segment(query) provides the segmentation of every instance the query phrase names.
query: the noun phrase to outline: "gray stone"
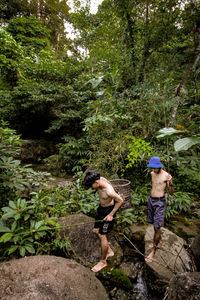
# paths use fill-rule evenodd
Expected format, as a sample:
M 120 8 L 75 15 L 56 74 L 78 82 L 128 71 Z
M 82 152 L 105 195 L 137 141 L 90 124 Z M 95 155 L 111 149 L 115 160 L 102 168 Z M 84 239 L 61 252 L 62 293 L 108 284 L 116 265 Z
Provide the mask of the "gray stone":
M 189 273 L 187 272 L 185 273 L 180 273 L 173 277 L 170 281 L 168 291 L 168 298 L 166 299 L 173 300 L 181 300 L 185 299 L 190 300 L 199 300 L 200 298 L 200 273 L 196 272 Z
M 1 263 L 0 264 L 0 299 L 3 300 L 69 300 L 108 300 L 107 294 L 102 284 L 101 283 L 90 270 L 72 260 L 59 257 L 44 255 L 46 256 L 40 256 L 28 257 Z
M 153 269 L 157 274 L 160 279 L 169 280 L 176 274 L 179 272 L 193 271 L 193 264 L 191 259 L 185 248 L 184 249 L 185 242 L 184 240 L 172 232 L 165 228 L 161 228 L 163 245 L 162 249 L 157 249 L 153 262 L 148 263 L 149 267 Z M 145 239 L 145 256 L 148 256 L 151 250 L 150 245 L 153 240 L 154 230 L 152 225 L 149 225 L 146 230 Z
M 137 277 L 138 271 L 135 266 L 134 263 L 123 262 L 120 266 L 120 269 L 131 279 L 135 279 Z
M 145 233 L 148 226 L 149 225 L 140 225 L 134 224 L 129 227 L 129 228 L 132 235 L 133 240 L 135 240 L 140 241 L 144 239 Z
M 194 239 L 191 246 L 191 250 L 194 256 L 195 260 L 198 270 L 200 270 L 200 234 L 198 234 Z

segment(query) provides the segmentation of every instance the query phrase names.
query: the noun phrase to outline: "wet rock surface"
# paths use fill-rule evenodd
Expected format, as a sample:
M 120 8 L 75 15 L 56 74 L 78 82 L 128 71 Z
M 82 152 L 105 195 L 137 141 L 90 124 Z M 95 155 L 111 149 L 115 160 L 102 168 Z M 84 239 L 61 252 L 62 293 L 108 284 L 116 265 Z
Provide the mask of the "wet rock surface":
M 185 299 L 190 300 L 199 300 L 200 298 L 200 274 L 199 272 L 195 272 L 191 273 L 185 272 L 187 273 L 180 273 L 175 276 L 170 280 L 168 292 L 168 298 L 166 299 L 173 300 L 181 300 Z

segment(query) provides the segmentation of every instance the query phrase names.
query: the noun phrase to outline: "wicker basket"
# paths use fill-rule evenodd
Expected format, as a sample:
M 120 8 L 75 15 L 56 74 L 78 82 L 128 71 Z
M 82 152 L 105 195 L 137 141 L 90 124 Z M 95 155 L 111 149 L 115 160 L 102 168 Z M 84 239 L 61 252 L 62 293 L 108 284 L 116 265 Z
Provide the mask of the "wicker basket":
M 126 209 L 131 207 L 131 192 L 130 194 L 131 187 L 130 189 L 131 182 L 129 180 L 123 179 L 117 179 L 113 180 L 110 180 L 111 183 L 115 190 L 118 194 L 123 195 L 124 199 L 124 201 L 121 207 L 120 208 L 121 210 Z

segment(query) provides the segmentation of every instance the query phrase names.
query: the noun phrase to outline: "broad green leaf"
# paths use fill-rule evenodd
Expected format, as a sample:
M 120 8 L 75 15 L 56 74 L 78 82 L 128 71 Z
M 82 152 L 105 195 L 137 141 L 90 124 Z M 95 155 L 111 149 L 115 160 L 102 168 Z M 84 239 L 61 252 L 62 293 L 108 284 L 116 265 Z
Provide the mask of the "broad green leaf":
M 163 138 L 167 138 L 171 136 L 171 135 L 183 133 L 185 131 L 181 130 L 177 130 L 171 127 L 167 128 L 164 128 L 159 130 L 156 134 L 156 136 L 158 139 Z
M 193 136 L 195 137 L 190 137 L 184 138 L 177 140 L 174 144 L 175 151 L 180 151 L 187 150 L 191 147 L 197 144 L 200 144 L 200 137 L 197 137 Z
M 44 223 L 43 219 L 42 221 L 36 222 L 35 227 L 35 229 L 38 229 L 41 225 L 45 224 Z
M 1 242 L 5 243 L 11 239 L 13 235 L 13 233 L 6 233 L 2 235 L 0 239 L 0 244 Z
M 17 245 L 14 245 L 10 247 L 8 252 L 8 256 L 9 255 L 16 251 L 18 247 Z
M 14 221 L 11 228 L 12 232 L 14 232 L 17 226 L 17 222 L 15 221 Z
M 40 231 L 45 231 L 50 229 L 50 227 L 48 226 L 42 226 L 37 229 Z
M 13 201 L 9 201 L 9 206 L 13 209 L 17 209 L 16 205 Z
M 11 232 L 10 228 L 7 227 L 3 221 L 4 220 L 0 220 L 0 232 Z
M 3 206 L 2 211 L 9 213 L 15 214 L 16 213 L 15 210 L 11 209 L 13 208 L 8 207 L 4 207 Z
M 35 252 L 35 250 L 32 245 L 26 245 L 24 246 L 26 250 L 30 253 L 34 254 Z
M 19 235 L 15 235 L 13 239 L 14 244 L 15 243 L 20 240 L 20 236 Z
M 29 214 L 25 214 L 24 217 L 24 221 L 27 221 L 29 219 L 30 215 Z
M 25 249 L 26 248 L 22 247 L 20 249 L 20 254 L 23 258 L 25 255 Z
M 10 218 L 14 218 L 15 214 L 15 212 L 11 213 L 7 213 L 2 216 L 2 220 L 6 220 Z
M 14 216 L 15 220 L 19 220 L 21 216 L 20 213 L 18 213 Z

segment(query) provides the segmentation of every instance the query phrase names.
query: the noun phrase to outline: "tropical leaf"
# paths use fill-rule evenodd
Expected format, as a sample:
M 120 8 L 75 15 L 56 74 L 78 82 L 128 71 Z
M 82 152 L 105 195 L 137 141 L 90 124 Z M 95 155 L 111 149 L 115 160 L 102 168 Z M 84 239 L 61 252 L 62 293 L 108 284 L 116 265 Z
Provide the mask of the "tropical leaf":
M 8 241 L 12 238 L 13 234 L 14 233 L 6 233 L 2 235 L 0 239 L 0 242 L 6 243 Z
M 24 246 L 27 251 L 32 254 L 36 253 L 35 252 L 35 250 L 31 244 L 27 244 Z
M 9 228 L 4 224 L 6 223 L 2 221 L 4 220 L 0 220 L 0 232 L 11 232 L 10 228 Z
M 18 249 L 18 246 L 16 245 L 14 245 L 10 247 L 8 253 L 8 255 L 12 254 L 14 252 Z
M 177 140 L 174 144 L 175 151 L 179 152 L 177 151 L 187 150 L 191 147 L 197 144 L 200 144 L 200 137 L 197 137 L 193 136 L 195 137 L 190 137 L 184 138 Z
M 172 135 L 183 133 L 183 130 L 177 130 L 171 127 L 167 128 L 163 128 L 161 129 L 156 133 L 156 137 L 159 139 L 163 138 L 167 138 L 171 136 Z

